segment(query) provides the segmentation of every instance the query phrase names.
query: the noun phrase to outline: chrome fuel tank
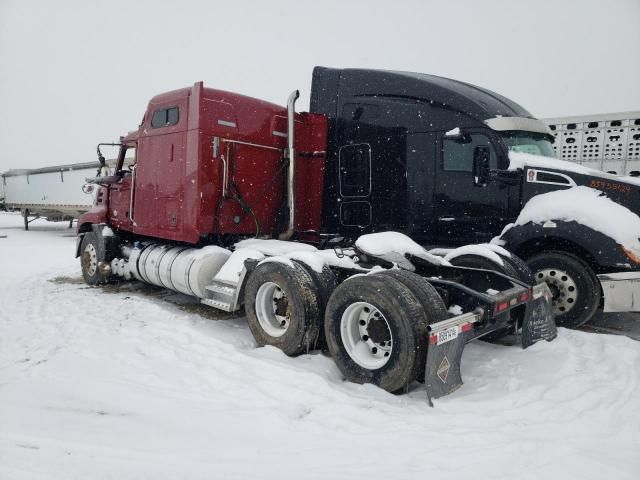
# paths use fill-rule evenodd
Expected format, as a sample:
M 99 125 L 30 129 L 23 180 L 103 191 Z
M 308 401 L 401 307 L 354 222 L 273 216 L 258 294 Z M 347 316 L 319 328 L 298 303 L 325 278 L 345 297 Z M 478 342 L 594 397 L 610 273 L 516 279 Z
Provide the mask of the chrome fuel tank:
M 193 248 L 181 246 L 172 246 L 155 243 L 150 243 L 143 246 L 132 248 L 129 255 L 127 269 L 129 274 L 139 280 L 201 298 L 207 298 L 206 286 L 211 284 L 214 277 L 231 254 L 229 250 L 216 246 L 208 246 L 201 248 Z M 120 272 L 122 268 L 118 263 L 116 272 Z

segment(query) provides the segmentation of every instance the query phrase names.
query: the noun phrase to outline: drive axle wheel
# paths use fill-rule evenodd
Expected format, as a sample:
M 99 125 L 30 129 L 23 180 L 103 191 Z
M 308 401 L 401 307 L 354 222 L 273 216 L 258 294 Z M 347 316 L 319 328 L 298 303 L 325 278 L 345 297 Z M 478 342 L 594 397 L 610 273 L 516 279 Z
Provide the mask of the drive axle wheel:
M 263 330 L 269 335 L 273 337 L 279 337 L 285 334 L 290 324 L 290 312 L 288 306 L 288 298 L 282 289 L 278 284 L 271 282 L 266 282 L 257 289 L 255 309 L 258 321 Z
M 318 292 L 312 278 L 305 268 L 293 260 L 287 263 L 271 261 L 260 264 L 250 275 L 245 288 L 245 310 L 250 329 L 259 346 L 269 345 L 277 347 L 291 357 L 313 348 L 317 338 L 320 322 Z
M 103 254 L 97 240 L 96 234 L 92 232 L 88 232 L 83 237 L 80 250 L 81 267 L 84 280 L 87 284 L 91 285 L 106 284 L 109 280 L 109 274 L 102 273 L 100 269 L 100 262 L 104 261 Z
M 527 263 L 533 271 L 537 281 L 546 281 L 552 293 L 552 309 L 557 326 L 576 328 L 590 320 L 595 313 L 599 305 L 602 293 L 599 282 L 594 272 L 587 264 L 577 257 L 569 253 L 558 251 L 551 251 L 538 254 L 528 259 Z
M 369 369 L 374 369 L 383 367 L 389 359 L 393 346 L 393 341 L 389 325 L 383 314 L 372 304 L 365 302 L 357 302 L 348 306 L 342 316 L 340 325 L 341 333 L 345 349 L 351 358 L 360 366 Z
M 410 288 L 392 276 L 381 274 L 351 277 L 336 288 L 328 302 L 324 320 L 325 334 L 328 348 L 337 365 L 347 380 L 357 383 L 371 383 L 391 392 L 401 391 L 418 378 L 423 357 L 421 352 L 426 350 L 428 341 L 424 326 L 428 324 L 427 315 L 419 300 Z

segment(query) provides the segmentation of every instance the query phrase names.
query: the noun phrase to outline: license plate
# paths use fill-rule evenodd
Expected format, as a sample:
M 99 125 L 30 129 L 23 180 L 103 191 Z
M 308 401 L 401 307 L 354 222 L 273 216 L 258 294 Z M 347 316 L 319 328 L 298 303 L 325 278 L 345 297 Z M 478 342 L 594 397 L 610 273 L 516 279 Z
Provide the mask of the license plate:
M 458 337 L 458 326 L 454 326 L 442 331 L 437 333 L 437 346 L 450 341 Z

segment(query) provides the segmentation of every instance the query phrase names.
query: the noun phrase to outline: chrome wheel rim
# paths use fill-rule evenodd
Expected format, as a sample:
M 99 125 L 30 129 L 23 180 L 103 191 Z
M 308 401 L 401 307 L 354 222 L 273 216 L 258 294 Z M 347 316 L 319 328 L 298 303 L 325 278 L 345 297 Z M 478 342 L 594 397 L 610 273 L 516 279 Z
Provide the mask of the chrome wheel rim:
M 84 248 L 82 260 L 84 269 L 90 277 L 96 274 L 98 261 L 97 260 L 97 252 L 93 244 L 89 243 Z
M 342 340 L 346 351 L 353 361 L 362 367 L 371 370 L 378 369 L 384 366 L 389 361 L 393 348 L 393 339 L 388 322 L 378 308 L 368 302 L 356 302 L 348 306 L 342 315 L 340 326 Z
M 263 330 L 271 337 L 280 337 L 285 334 L 290 324 L 290 311 L 287 296 L 282 288 L 277 284 L 273 282 L 266 282 L 258 288 L 255 302 L 256 314 L 258 321 Z
M 555 316 L 559 316 L 567 313 L 573 309 L 578 299 L 578 290 L 575 280 L 565 271 L 553 268 L 548 268 L 537 271 L 535 275 L 538 282 L 542 281 L 546 282 L 550 289 L 552 294 L 552 311 Z

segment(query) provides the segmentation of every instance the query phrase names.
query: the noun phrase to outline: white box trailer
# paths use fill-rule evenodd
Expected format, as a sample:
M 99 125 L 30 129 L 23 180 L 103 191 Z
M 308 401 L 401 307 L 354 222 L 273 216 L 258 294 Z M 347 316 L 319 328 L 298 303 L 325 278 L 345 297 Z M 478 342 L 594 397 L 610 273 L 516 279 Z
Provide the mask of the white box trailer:
M 69 220 L 70 224 L 82 214 L 90 209 L 93 204 L 93 194 L 82 191 L 87 178 L 96 176 L 100 164 L 96 161 L 84 163 L 61 165 L 35 169 L 9 170 L 1 175 L 1 182 L 2 187 L 0 199 L 6 210 L 20 210 L 25 220 L 25 230 L 30 222 L 38 218 L 45 218 L 51 221 Z M 114 161 L 110 160 L 106 164 L 113 165 Z

